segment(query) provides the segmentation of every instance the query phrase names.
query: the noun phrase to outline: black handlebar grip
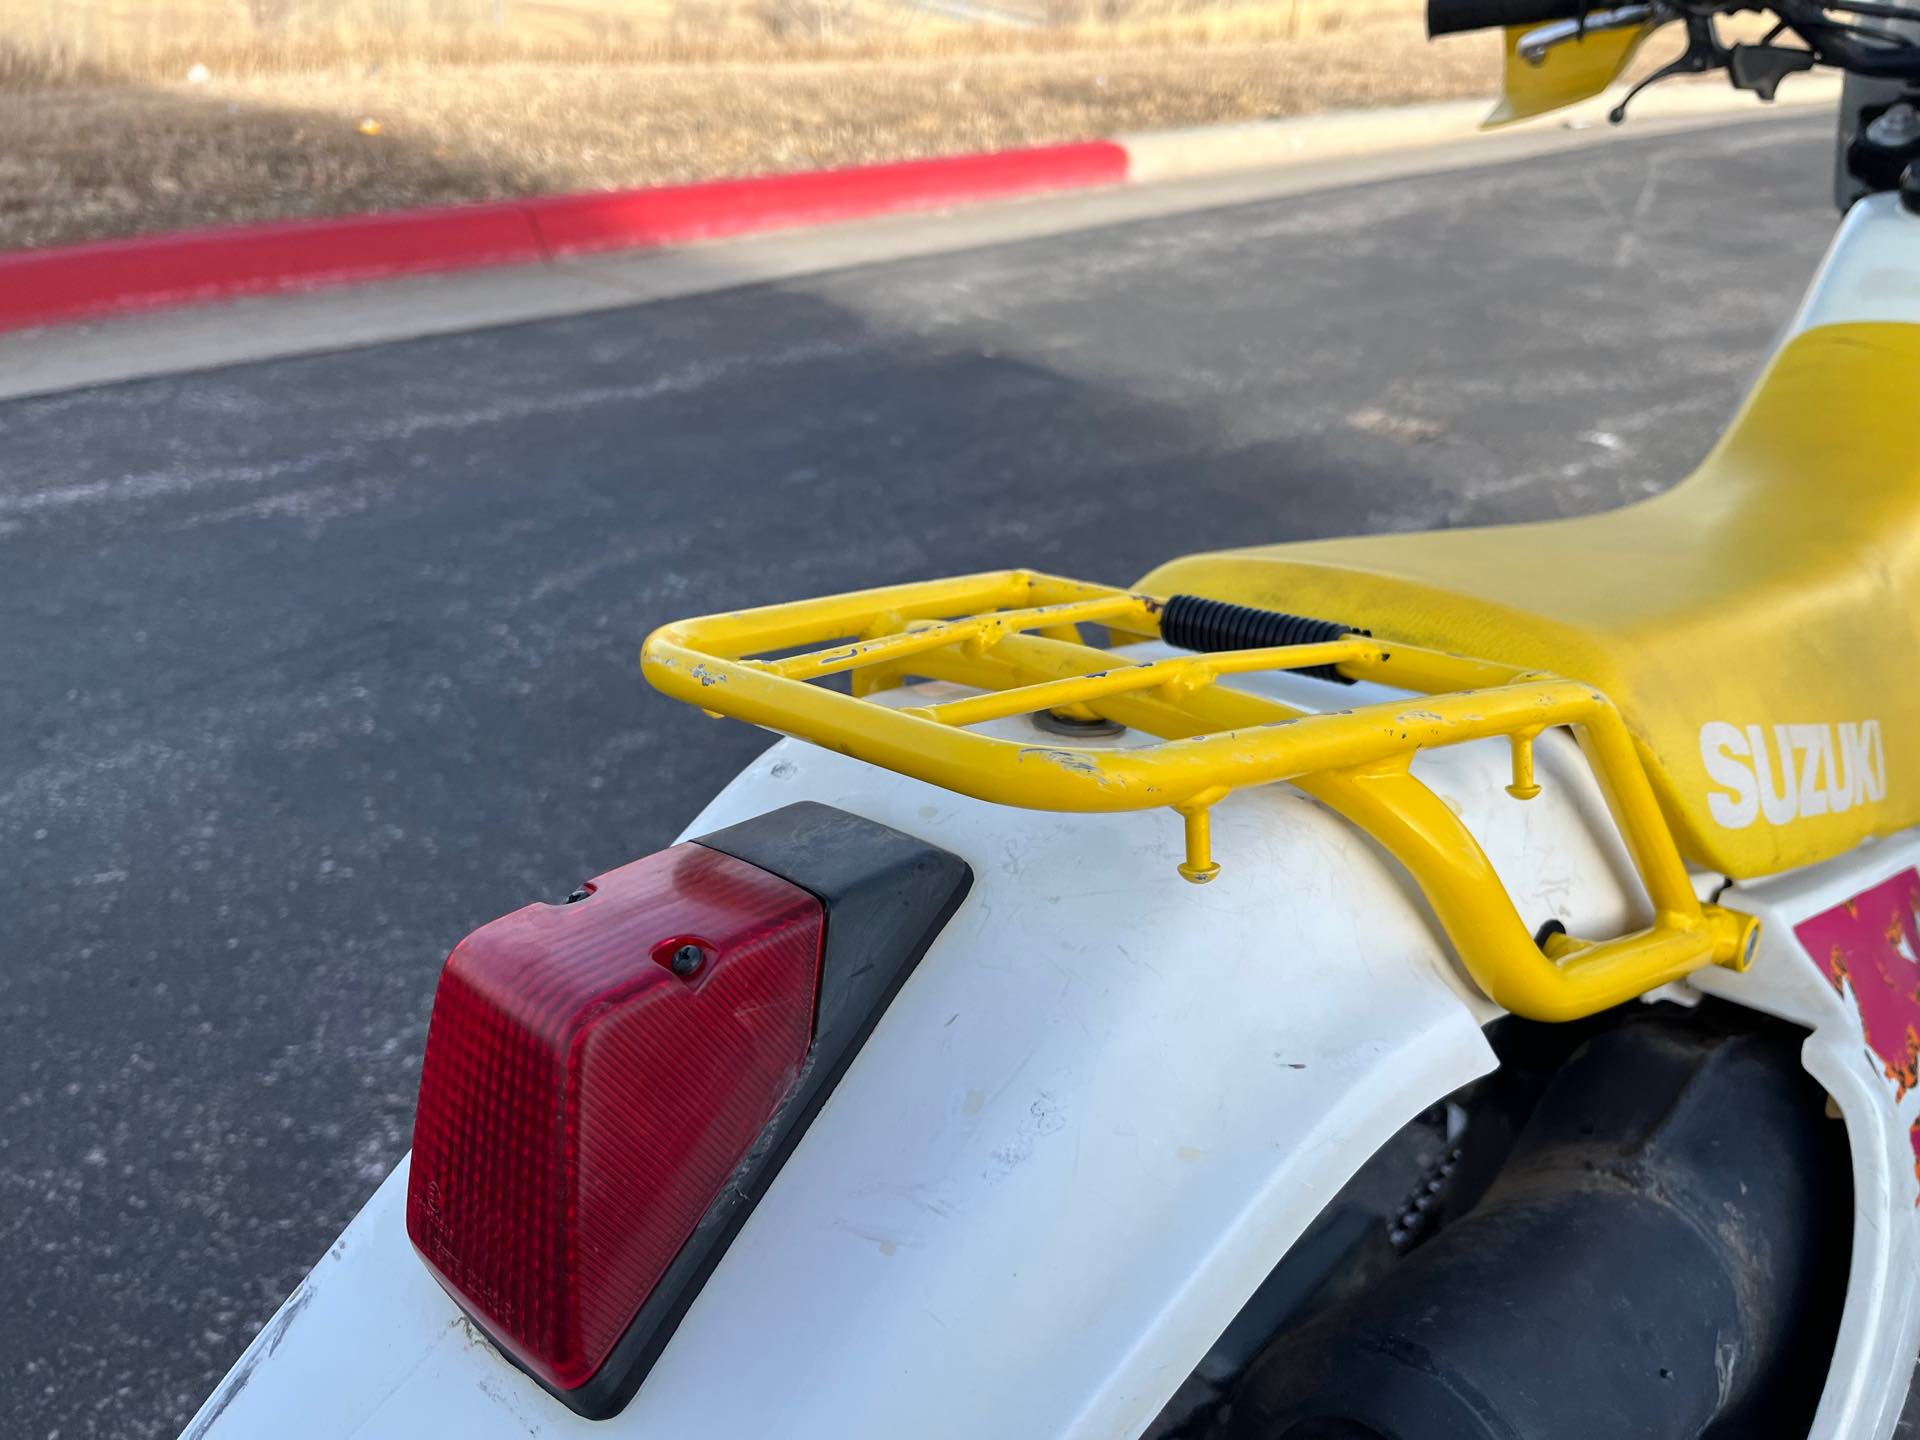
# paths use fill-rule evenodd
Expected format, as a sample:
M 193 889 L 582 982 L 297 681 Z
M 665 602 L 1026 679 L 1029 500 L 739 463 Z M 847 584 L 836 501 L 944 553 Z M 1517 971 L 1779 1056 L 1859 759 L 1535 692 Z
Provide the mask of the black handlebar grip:
M 1592 7 L 1583 0 L 1427 0 L 1427 26 L 1429 37 L 1499 27 L 1539 24 L 1556 20 L 1577 18 Z

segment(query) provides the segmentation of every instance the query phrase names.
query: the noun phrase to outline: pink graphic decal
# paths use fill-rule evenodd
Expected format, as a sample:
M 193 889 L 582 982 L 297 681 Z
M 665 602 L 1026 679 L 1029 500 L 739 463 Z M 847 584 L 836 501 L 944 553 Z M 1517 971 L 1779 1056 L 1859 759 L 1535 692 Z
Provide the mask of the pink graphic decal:
M 1842 996 L 1850 986 L 1871 1050 L 1884 1063 L 1884 1075 L 1896 1085 L 1896 1101 L 1920 1085 L 1920 871 L 1909 870 L 1797 926 L 1795 933 Z M 1920 1153 L 1920 1132 L 1916 1132 L 1915 1145 Z

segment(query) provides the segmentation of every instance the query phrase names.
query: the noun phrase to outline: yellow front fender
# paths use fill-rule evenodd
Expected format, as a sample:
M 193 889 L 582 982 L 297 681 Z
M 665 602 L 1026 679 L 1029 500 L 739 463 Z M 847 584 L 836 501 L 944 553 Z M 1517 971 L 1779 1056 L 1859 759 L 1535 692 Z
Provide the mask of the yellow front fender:
M 1651 22 L 1635 28 L 1596 30 L 1552 48 L 1537 65 L 1519 54 L 1519 43 L 1535 26 L 1516 26 L 1505 29 L 1505 59 L 1500 99 L 1483 124 L 1483 128 L 1494 128 L 1569 106 L 1602 93 L 1622 75 L 1649 34 L 1659 26 Z

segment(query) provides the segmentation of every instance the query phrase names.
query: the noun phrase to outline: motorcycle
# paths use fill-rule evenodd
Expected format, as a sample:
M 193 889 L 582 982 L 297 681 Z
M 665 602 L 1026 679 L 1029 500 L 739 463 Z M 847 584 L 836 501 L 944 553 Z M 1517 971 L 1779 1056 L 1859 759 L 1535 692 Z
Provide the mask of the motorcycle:
M 1717 70 L 1761 96 L 1816 63 L 1849 73 L 1837 173 L 1846 216 L 1816 279 L 1727 434 L 1693 476 L 1648 502 L 1579 520 L 1242 548 L 1172 560 L 1126 589 L 1019 570 L 906 584 L 681 621 L 646 640 L 643 672 L 666 695 L 783 736 L 711 802 L 678 844 L 476 930 L 447 959 L 431 1015 L 413 1148 L 205 1403 L 187 1436 L 1055 1437 L 1059 1440 L 1458 1440 L 1795 1435 L 1882 1440 L 1920 1422 L 1920 682 L 1920 453 L 1911 434 L 1920 352 L 1920 12 L 1885 0 L 1778 0 L 1757 43 L 1723 42 L 1724 4 L 1431 0 L 1430 30 L 1505 29 L 1504 123 L 1601 93 L 1662 26 L 1684 29 L 1686 52 L 1651 78 Z

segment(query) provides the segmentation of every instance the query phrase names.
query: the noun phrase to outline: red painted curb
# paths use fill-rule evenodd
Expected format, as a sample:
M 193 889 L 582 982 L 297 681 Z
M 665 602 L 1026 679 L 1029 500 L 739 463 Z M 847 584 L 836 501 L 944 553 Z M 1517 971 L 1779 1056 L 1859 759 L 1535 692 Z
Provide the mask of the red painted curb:
M 768 229 L 829 222 L 1047 190 L 1060 190 L 1118 183 L 1126 178 L 1127 158 L 1124 147 L 1106 140 L 1056 146 L 609 193 L 539 198 L 528 202 L 537 232 L 555 255 L 598 249 L 675 244 Z
M 0 330 L 274 291 L 544 258 L 538 239 L 523 205 L 506 203 L 166 233 L 117 241 L 0 254 Z
M 1118 143 L 1092 142 L 776 176 L 308 221 L 175 232 L 123 240 L 0 254 L 0 331 L 239 296 L 537 260 L 598 249 L 649 247 L 1030 193 L 1120 183 L 1126 178 L 1127 154 Z

